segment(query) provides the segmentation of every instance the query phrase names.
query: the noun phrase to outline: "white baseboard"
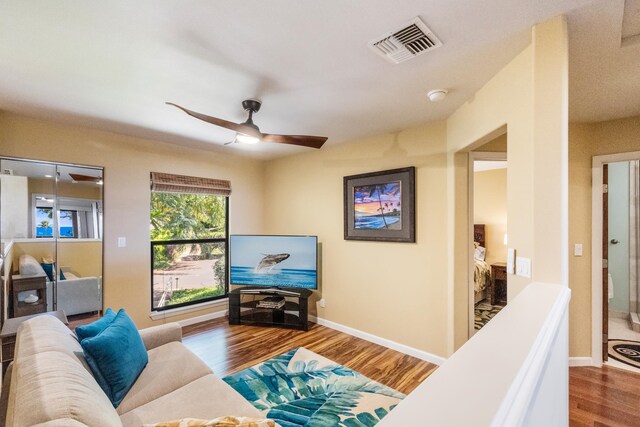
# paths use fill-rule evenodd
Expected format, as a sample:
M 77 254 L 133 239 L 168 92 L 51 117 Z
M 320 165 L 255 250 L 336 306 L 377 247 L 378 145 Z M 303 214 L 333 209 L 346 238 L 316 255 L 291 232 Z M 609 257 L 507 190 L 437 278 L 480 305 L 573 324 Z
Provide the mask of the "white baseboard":
M 569 367 L 590 366 L 595 366 L 592 357 L 569 357 Z
M 348 334 L 365 340 L 400 352 L 420 359 L 437 365 L 443 364 L 447 359 L 428 352 L 416 349 L 412 347 L 389 340 L 369 333 L 318 317 L 309 315 L 309 320 L 320 325 Z
M 194 324 L 227 316 L 229 310 L 223 310 L 203 315 L 182 320 L 176 321 L 183 327 L 188 326 Z

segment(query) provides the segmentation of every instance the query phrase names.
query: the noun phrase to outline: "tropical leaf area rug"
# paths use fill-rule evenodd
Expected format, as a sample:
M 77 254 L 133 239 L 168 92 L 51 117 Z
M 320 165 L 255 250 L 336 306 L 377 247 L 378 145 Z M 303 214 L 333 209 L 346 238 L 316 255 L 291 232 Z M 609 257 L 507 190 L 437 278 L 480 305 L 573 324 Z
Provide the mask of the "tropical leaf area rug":
M 608 356 L 618 361 L 637 368 L 640 368 L 640 342 L 620 339 L 608 339 Z
M 484 302 L 481 302 L 475 306 L 475 320 L 474 322 L 475 330 L 479 330 L 495 316 L 504 307 L 500 306 L 494 306 Z
M 386 386 L 376 382 L 354 371 L 301 347 L 295 349 L 223 379 L 258 409 L 264 412 L 266 417 L 275 420 L 281 427 L 332 427 L 336 426 L 353 427 L 367 427 L 375 425 L 406 396 Z

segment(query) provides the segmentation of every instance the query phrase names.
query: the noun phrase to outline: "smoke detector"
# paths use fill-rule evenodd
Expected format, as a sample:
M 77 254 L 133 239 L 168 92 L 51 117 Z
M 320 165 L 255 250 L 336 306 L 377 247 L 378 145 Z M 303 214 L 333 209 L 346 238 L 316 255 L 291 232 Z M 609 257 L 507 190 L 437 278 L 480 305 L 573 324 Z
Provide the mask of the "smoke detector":
M 396 64 L 406 61 L 443 45 L 437 37 L 418 16 L 411 21 L 384 35 L 369 42 L 369 47 L 375 52 L 389 61 Z
M 436 89 L 428 92 L 427 95 L 428 99 L 432 102 L 438 102 L 444 100 L 448 92 L 446 89 Z

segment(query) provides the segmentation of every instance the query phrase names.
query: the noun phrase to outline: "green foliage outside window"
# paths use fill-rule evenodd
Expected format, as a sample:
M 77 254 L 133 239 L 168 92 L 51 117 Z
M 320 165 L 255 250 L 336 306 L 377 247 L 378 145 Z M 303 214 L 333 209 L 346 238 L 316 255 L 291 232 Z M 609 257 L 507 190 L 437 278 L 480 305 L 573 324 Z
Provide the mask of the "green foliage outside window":
M 227 198 L 223 196 L 151 192 L 150 219 L 150 237 L 152 241 L 167 243 L 152 245 L 153 253 L 152 258 L 154 271 L 152 280 L 153 308 L 166 307 L 190 302 L 194 303 L 204 299 L 223 296 L 226 291 L 226 267 L 225 256 L 226 242 L 205 242 L 206 239 L 226 239 L 226 208 Z M 189 242 L 170 243 L 181 240 Z
M 221 237 L 225 237 L 225 197 L 204 195 L 164 193 L 151 192 L 151 240 L 170 240 L 201 239 Z
M 152 241 L 164 241 L 214 238 L 225 237 L 226 224 L 225 197 L 204 195 L 164 193 L 151 192 L 151 208 L 150 217 L 151 227 L 150 236 Z M 172 262 L 176 261 L 182 247 L 178 246 L 164 247 L 160 246 L 155 248 L 154 269 L 160 269 L 167 268 Z M 203 245 L 201 255 L 202 259 L 209 259 L 215 255 L 219 255 L 223 253 L 212 245 Z M 206 252 L 213 248 L 212 252 Z M 224 280 L 224 273 L 221 279 Z

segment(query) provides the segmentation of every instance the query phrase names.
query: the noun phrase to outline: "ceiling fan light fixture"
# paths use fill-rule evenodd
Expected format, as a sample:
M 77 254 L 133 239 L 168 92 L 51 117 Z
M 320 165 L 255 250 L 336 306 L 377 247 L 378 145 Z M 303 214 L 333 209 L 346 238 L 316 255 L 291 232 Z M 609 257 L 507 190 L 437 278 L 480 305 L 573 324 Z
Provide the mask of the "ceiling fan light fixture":
M 237 133 L 236 138 L 237 141 L 241 143 L 248 144 L 257 144 L 260 140 L 260 139 L 254 136 L 246 135 L 241 133 Z

